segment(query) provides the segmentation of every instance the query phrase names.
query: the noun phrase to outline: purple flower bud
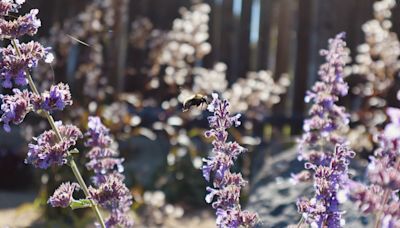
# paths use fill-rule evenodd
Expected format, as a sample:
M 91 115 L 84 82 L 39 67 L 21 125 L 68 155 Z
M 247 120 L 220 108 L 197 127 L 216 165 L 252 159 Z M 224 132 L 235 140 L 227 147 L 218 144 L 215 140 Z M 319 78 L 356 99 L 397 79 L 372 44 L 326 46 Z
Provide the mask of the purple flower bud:
M 313 164 L 309 162 L 306 162 L 304 165 L 305 169 L 315 169 L 316 166 Z
M 208 182 L 210 181 L 210 177 L 211 173 L 213 167 L 208 163 L 212 161 L 204 158 L 203 157 L 203 162 L 206 163 L 206 164 L 202 166 L 202 170 L 203 176 L 206 180 Z
M 70 125 L 62 125 L 58 127 L 63 140 L 62 142 L 59 141 L 54 131 L 52 130 L 46 131 L 44 132 L 36 138 L 33 139 L 36 143 L 30 143 L 28 146 L 29 148 L 27 157 L 25 163 L 31 164 L 38 168 L 45 169 L 51 166 L 60 166 L 67 163 L 68 149 L 72 146 L 76 144 L 76 140 L 83 136 L 80 130 L 76 126 Z
M 229 170 L 229 169 L 233 164 L 233 162 L 230 156 L 226 154 L 222 153 L 216 153 L 216 155 L 215 156 L 208 159 L 202 159 L 205 163 L 202 168 L 204 177 L 207 177 L 206 180 L 209 181 L 211 171 L 217 172 L 215 178 L 221 181 L 224 177 L 225 171 Z
M 304 170 L 299 173 L 295 174 L 292 173 L 291 176 L 291 181 L 294 185 L 295 184 L 303 182 L 307 182 L 311 180 L 312 179 L 311 177 L 311 173 L 309 171 L 305 170 Z
M 0 95 L 0 97 L 2 100 L 1 110 L 3 114 L 0 119 L 0 121 L 4 123 L 3 127 L 5 131 L 9 132 L 11 129 L 9 124 L 12 123 L 16 125 L 21 123 L 24 119 L 27 114 L 31 111 L 31 100 L 32 94 L 26 90 L 22 91 L 22 92 L 18 89 L 13 89 L 14 95 Z
M 73 192 L 80 187 L 77 183 L 73 183 L 67 182 L 66 183 L 62 183 L 55 191 L 51 197 L 49 198 L 48 203 L 53 207 L 64 207 L 62 208 L 68 207 L 71 203 L 73 199 Z
M 210 192 L 206 197 L 206 201 L 207 203 L 211 203 L 216 196 L 216 200 L 212 203 L 212 207 L 216 209 L 221 208 L 229 208 L 233 205 L 235 205 L 239 204 L 239 202 L 241 186 L 231 185 L 229 187 L 220 189 L 214 189 L 209 187 L 208 186 L 206 190 Z
M 67 84 L 59 83 L 59 84 L 51 86 L 50 91 L 43 92 L 41 96 L 34 96 L 33 102 L 35 110 L 37 110 L 41 109 L 49 112 L 53 112 L 57 110 L 63 111 L 62 110 L 68 105 L 72 105 L 71 93 L 70 92 L 69 87 Z
M 89 117 L 88 126 L 88 131 L 84 134 L 89 137 L 85 144 L 88 147 L 100 147 L 102 148 L 109 147 L 112 141 L 111 137 L 109 135 L 109 131 L 101 122 L 100 118 L 98 117 L 91 117 L 93 116 Z

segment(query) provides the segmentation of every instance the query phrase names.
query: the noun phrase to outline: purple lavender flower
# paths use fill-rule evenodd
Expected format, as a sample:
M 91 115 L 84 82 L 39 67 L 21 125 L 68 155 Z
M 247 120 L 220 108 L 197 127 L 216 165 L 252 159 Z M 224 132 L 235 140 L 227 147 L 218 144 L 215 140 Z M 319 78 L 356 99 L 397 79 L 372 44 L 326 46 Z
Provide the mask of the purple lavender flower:
M 45 110 L 44 114 L 53 130 L 46 131 L 33 140 L 36 141 L 29 144 L 29 151 L 24 163 L 29 163 L 36 167 L 45 169 L 51 166 L 60 166 L 68 162 L 74 174 L 78 181 L 84 189 L 86 197 L 90 198 L 89 191 L 84 182 L 69 149 L 76 144 L 77 139 L 84 136 L 77 127 L 70 125 L 62 125 L 56 122 L 49 113 L 55 110 L 61 110 L 67 105 L 71 104 L 71 97 L 68 86 L 61 84 L 51 87 L 50 91 L 40 95 L 37 90 L 29 71 L 36 66 L 39 60 L 44 59 L 46 63 L 53 60 L 54 56 L 48 52 L 50 48 L 44 48 L 39 42 L 19 43 L 18 37 L 24 35 L 34 35 L 37 31 L 41 23 L 36 17 L 38 13 L 38 9 L 33 9 L 28 14 L 19 17 L 15 20 L 11 20 L 14 15 L 8 15 L 9 12 L 16 12 L 24 0 L 0 0 L 0 39 L 4 38 L 11 39 L 12 44 L 5 48 L 0 49 L 1 56 L 0 67 L 0 81 L 3 87 L 7 88 L 11 88 L 15 85 L 26 85 L 29 79 L 29 85 L 34 95 L 24 91 L 14 90 L 15 95 L 11 96 L 2 96 L 3 102 L 1 109 L 4 113 L 1 119 L 5 124 L 5 129 L 9 131 L 9 122 L 20 123 L 29 110 L 32 103 L 36 108 Z M 64 183 L 58 188 L 48 202 L 55 207 L 66 207 L 70 205 L 73 208 L 93 207 L 97 217 L 103 227 L 105 226 L 101 215 L 96 204 L 91 199 L 84 199 L 77 201 L 73 199 L 72 195 L 75 189 L 79 187 L 77 184 Z M 128 224 L 130 221 L 122 221 L 121 216 L 117 213 L 113 213 L 111 218 L 115 219 L 121 219 L 121 224 Z M 116 180 L 124 180 L 117 175 L 109 175 Z M 117 212 L 125 212 L 123 207 Z M 105 178 L 103 184 L 109 184 Z M 118 187 L 113 184 L 111 187 Z M 113 190 L 119 191 L 119 188 Z
M 250 211 L 243 211 L 235 209 L 229 209 L 225 210 L 218 208 L 216 213 L 217 215 L 216 225 L 219 227 L 239 227 L 244 224 L 247 224 L 247 226 L 253 226 L 257 220 L 257 214 L 249 212 Z
M 304 121 L 303 129 L 304 133 L 300 143 L 299 160 L 306 160 L 305 167 L 308 171 L 313 171 L 313 175 L 315 195 L 311 200 L 302 197 L 297 203 L 298 209 L 307 223 L 317 227 L 342 227 L 345 222 L 341 215 L 343 214 L 339 207 L 338 193 L 348 181 L 348 166 L 351 158 L 356 154 L 347 147 L 345 138 L 341 135 L 342 131 L 349 122 L 349 115 L 345 112 L 345 108 L 335 104 L 341 96 L 345 96 L 348 91 L 348 85 L 343 79 L 343 70 L 348 53 L 345 50 L 346 43 L 343 41 L 344 33 L 340 33 L 333 39 L 329 39 L 329 50 L 323 50 L 319 53 L 326 58 L 326 63 L 322 64 L 319 70 L 320 81 L 316 82 L 305 98 L 305 102 L 314 102 L 309 111 L 310 117 Z M 308 178 L 300 178 L 306 174 L 292 175 L 297 178 L 295 181 L 308 180 Z
M 119 172 L 117 171 L 113 171 L 106 174 L 107 175 L 100 173 L 95 173 L 95 175 L 91 178 L 93 183 L 95 186 L 99 186 L 104 183 L 106 182 L 106 177 L 108 177 L 113 176 L 113 177 L 121 180 L 122 183 L 125 179 L 125 176 Z
M 112 170 L 116 168 L 119 172 L 123 172 L 124 168 L 123 170 L 122 162 L 125 160 L 122 158 L 115 158 L 103 157 L 105 158 L 97 159 L 93 159 L 86 164 L 86 166 L 88 170 L 92 170 L 96 173 L 105 173 L 109 170 Z
M 111 216 L 106 222 L 109 226 L 106 227 L 113 227 L 118 224 L 126 227 L 130 227 L 134 224 L 126 214 L 130 209 L 132 202 L 132 197 L 129 190 L 125 185 L 121 179 L 113 175 L 105 176 L 104 175 L 105 181 L 96 188 L 93 188 L 91 185 L 89 188 L 91 199 L 93 199 L 95 203 L 110 211 L 111 211 Z
M 79 189 L 79 185 L 76 183 L 65 182 L 67 183 L 62 183 L 55 191 L 53 195 L 49 198 L 48 203 L 53 207 L 62 207 L 64 208 L 69 206 L 73 200 L 73 195 L 72 197 L 73 192 L 77 189 Z
M 213 150 L 214 156 L 202 160 L 205 162 L 202 168 L 204 178 L 209 182 L 213 173 L 213 188 L 207 187 L 208 192 L 206 199 L 206 203 L 212 203 L 212 207 L 216 209 L 217 218 L 216 223 L 218 227 L 238 227 L 243 226 L 250 227 L 255 225 L 258 219 L 257 214 L 241 210 L 239 201 L 241 188 L 247 183 L 242 177 L 241 174 L 231 173 L 230 169 L 233 165 L 234 160 L 242 153 L 247 150 L 235 142 L 227 142 L 228 134 L 227 129 L 232 126 L 240 126 L 240 114 L 231 117 L 228 110 L 229 104 L 227 100 L 220 100 L 217 94 L 212 94 L 213 100 L 208 107 L 209 111 L 215 114 L 207 118 L 212 129 L 206 131 L 205 136 L 213 138 Z
M 342 212 L 339 209 L 339 200 L 337 195 L 340 189 L 340 187 L 347 183 L 347 171 L 350 159 L 354 157 L 355 153 L 345 146 L 341 145 L 336 145 L 335 150 L 328 166 L 319 165 L 315 165 L 311 163 L 306 163 L 306 168 L 314 170 L 314 186 L 316 193 L 315 197 L 309 201 L 304 198 L 298 202 L 298 209 L 304 216 L 309 224 L 315 224 L 319 227 L 323 227 L 326 225 L 331 224 L 332 225 L 327 227 L 343 227 L 344 221 L 341 217 Z
M 109 228 L 114 227 L 118 227 L 118 225 L 124 227 L 133 227 L 134 223 L 132 219 L 131 219 L 125 215 L 125 212 L 121 212 L 117 210 L 109 216 L 111 217 L 107 219 L 105 223 L 107 228 L 108 226 Z
M 295 184 L 302 182 L 307 182 L 311 180 L 312 180 L 311 174 L 308 170 L 304 170 L 299 173 L 295 174 L 292 173 L 291 176 L 291 181 L 294 185 Z
M 391 157 L 385 156 L 378 159 L 371 157 L 371 160 L 368 166 L 368 176 L 371 183 L 381 186 L 384 189 L 391 189 L 391 191 L 395 191 L 400 189 L 400 166 L 395 165 L 395 161 L 390 158 Z
M 400 109 L 394 108 L 389 107 L 387 110 L 387 115 L 388 115 L 390 119 L 390 123 L 389 123 L 385 126 L 384 133 L 384 137 L 389 140 L 396 140 L 400 139 L 400 130 L 399 132 L 400 126 Z
M 116 168 L 119 172 L 123 172 L 123 168 L 122 163 L 124 160 L 123 158 L 114 158 L 119 155 L 117 151 L 111 148 L 111 145 L 113 141 L 109 134 L 109 129 L 104 126 L 101 122 L 100 117 L 89 117 L 88 126 L 88 130 L 84 135 L 88 137 L 86 142 L 84 146 L 91 147 L 91 149 L 86 156 L 91 159 L 86 165 L 87 168 L 94 171 L 96 175 L 105 175 Z
M 60 166 L 67 163 L 68 149 L 72 146 L 76 144 L 77 139 L 83 136 L 80 130 L 76 126 L 70 125 L 62 125 L 58 127 L 63 140 L 60 142 L 57 137 L 53 130 L 49 130 L 44 132 L 36 138 L 33 139 L 37 142 L 28 144 L 29 149 L 27 157 L 25 163 L 31 164 L 38 168 L 45 169 L 53 165 Z
M 380 206 L 382 200 L 384 190 L 381 187 L 377 185 L 373 185 L 367 186 L 361 183 L 353 181 L 348 182 L 348 189 L 351 193 L 347 196 L 350 200 L 358 203 L 358 207 L 361 212 L 366 213 L 372 213 L 382 206 Z
M 41 25 L 41 21 L 36 17 L 39 11 L 38 9 L 32 9 L 31 11 L 23 16 L 18 17 L 16 20 L 7 20 L 3 18 L 0 18 L 0 24 L 1 38 L 5 38 L 12 39 L 20 37 L 24 35 L 28 35 L 32 36 L 36 34 L 38 30 L 38 29 Z
M 399 210 L 400 206 L 400 202 L 398 200 L 396 201 L 392 201 L 383 206 L 383 215 L 381 224 L 383 225 L 381 226 L 386 228 L 386 227 L 390 228 L 395 227 L 400 227 L 400 214 Z
M 115 150 L 111 148 L 105 147 L 101 147 L 95 146 L 97 147 L 92 147 L 88 153 L 86 155 L 87 158 L 92 159 L 104 157 L 114 157 L 118 156 L 119 153 Z M 87 145 L 86 143 L 85 145 Z
M 116 150 L 112 148 L 113 140 L 110 135 L 107 127 L 103 125 L 99 117 L 89 117 L 88 126 L 88 130 L 84 135 L 88 137 L 84 145 L 91 148 L 91 149 L 86 156 L 91 160 L 86 164 L 87 170 L 93 170 L 94 174 L 92 181 L 95 187 L 90 186 L 89 189 L 91 198 L 98 204 L 111 212 L 110 216 L 106 222 L 106 227 L 114 227 L 118 225 L 126 227 L 133 227 L 133 220 L 126 215 L 129 212 L 132 201 L 132 197 L 128 188 L 124 184 L 123 182 L 125 178 L 121 173 L 123 170 L 122 162 L 125 160 L 122 158 L 116 158 L 119 154 Z
M 1 48 L 0 50 L 2 57 L 0 64 L 1 69 L 0 72 L 0 79 L 4 88 L 12 88 L 12 81 L 16 85 L 22 86 L 27 84 L 26 75 L 26 71 L 31 69 L 36 66 L 39 60 L 46 58 L 47 55 L 49 55 L 49 48 L 44 48 L 41 44 L 37 42 L 32 41 L 28 43 L 17 44 L 20 50 L 20 56 L 16 51 L 10 44 L 7 48 Z
M 17 12 L 17 11 L 20 7 L 25 1 L 26 0 L 1 0 L 0 3 L 0 16 L 5 16 L 9 14 L 9 12 Z
M 86 134 L 84 135 L 88 136 L 88 140 L 84 144 L 88 147 L 96 147 L 105 148 L 109 147 L 112 142 L 112 140 L 109 134 L 109 129 L 106 128 L 101 122 L 100 118 L 98 117 L 90 116 L 88 122 L 88 130 Z
M 50 112 L 50 113 L 55 111 L 58 110 L 62 111 L 67 105 L 72 105 L 71 93 L 70 92 L 68 84 L 60 83 L 59 84 L 51 86 L 50 91 L 46 91 L 40 96 L 37 95 L 33 97 L 33 103 L 35 110 L 37 110 L 41 109 Z
M 399 156 L 400 136 L 398 132 L 400 132 L 400 109 L 394 108 L 388 108 L 387 112 L 391 122 L 387 124 L 384 130 L 376 137 L 379 141 L 379 147 L 375 152 L 373 157 L 370 157 L 370 162 L 367 171 L 370 184 L 369 185 L 353 182 L 349 183 L 348 194 L 350 199 L 358 204 L 360 210 L 364 213 L 372 213 L 376 215 L 376 227 L 398 227 L 400 224 L 400 211 L 399 213 L 400 201 L 398 195 L 400 188 L 400 161 Z
M 10 132 L 11 129 L 9 124 L 12 123 L 16 125 L 21 123 L 25 117 L 32 109 L 31 104 L 31 100 L 32 94 L 26 90 L 22 91 L 22 92 L 18 89 L 13 89 L 14 95 L 0 95 L 0 97 L 2 100 L 1 110 L 3 114 L 0 119 L 0 122 L 3 122 L 3 127 L 5 131 Z
M 121 180 L 121 179 L 111 175 L 109 176 L 105 176 L 105 182 L 101 184 L 96 188 L 90 187 L 89 189 L 91 197 L 96 203 L 102 206 L 102 207 L 111 211 L 118 210 L 126 208 L 129 208 L 132 202 L 132 197 L 129 190 Z

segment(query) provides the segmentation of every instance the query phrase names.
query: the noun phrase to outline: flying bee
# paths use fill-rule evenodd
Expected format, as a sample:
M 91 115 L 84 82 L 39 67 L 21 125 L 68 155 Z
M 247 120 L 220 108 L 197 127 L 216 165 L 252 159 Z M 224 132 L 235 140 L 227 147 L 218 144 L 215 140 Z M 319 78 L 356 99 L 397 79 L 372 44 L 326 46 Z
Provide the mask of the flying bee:
M 182 111 L 185 112 L 189 110 L 192 106 L 196 106 L 198 107 L 204 104 L 208 105 L 210 103 L 208 98 L 207 95 L 197 94 L 196 94 L 189 97 L 183 102 L 183 106 Z

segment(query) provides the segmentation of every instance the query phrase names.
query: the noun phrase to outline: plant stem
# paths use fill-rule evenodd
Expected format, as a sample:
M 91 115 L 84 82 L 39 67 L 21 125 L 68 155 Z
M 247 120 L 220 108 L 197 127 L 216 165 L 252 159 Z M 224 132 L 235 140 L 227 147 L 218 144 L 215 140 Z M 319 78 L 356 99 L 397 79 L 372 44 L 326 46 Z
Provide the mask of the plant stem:
M 88 189 L 76 164 L 73 158 L 72 159 L 72 155 L 69 155 L 71 158 L 69 163 L 72 170 L 79 184 L 84 192 L 85 196 L 88 197 L 90 196 Z M 99 209 L 95 203 L 91 200 L 89 199 L 91 203 L 97 217 L 101 224 L 102 228 L 105 228 L 106 227 L 102 216 Z
M 377 228 L 381 227 L 380 226 L 380 222 L 381 218 L 380 218 L 383 212 L 383 208 L 385 204 L 386 204 L 390 193 L 390 190 L 388 189 L 387 188 L 384 192 L 383 197 L 382 204 L 381 202 L 382 208 L 382 209 L 379 210 L 376 216 L 376 219 L 374 227 Z
M 302 228 L 301 227 L 304 221 L 304 217 L 302 216 L 296 227 L 298 228 Z
M 89 191 L 87 186 L 84 181 L 80 172 L 74 160 L 72 155 L 68 152 L 68 158 L 69 164 L 75 176 L 86 197 L 90 197 Z M 45 111 L 44 114 L 56 135 L 57 139 L 62 143 L 63 139 L 58 128 L 57 127 L 53 118 L 50 114 L 49 112 Z M 102 228 L 106 228 L 104 221 L 104 220 L 97 206 L 93 201 L 94 200 L 90 200 L 93 209 L 99 221 Z M 26 70 L 26 77 L 28 80 L 29 85 L 32 91 L 36 94 L 40 96 L 40 94 L 28 70 Z M 11 41 L 14 48 L 19 56 L 21 56 L 21 53 L 16 41 L 16 39 L 12 39 Z

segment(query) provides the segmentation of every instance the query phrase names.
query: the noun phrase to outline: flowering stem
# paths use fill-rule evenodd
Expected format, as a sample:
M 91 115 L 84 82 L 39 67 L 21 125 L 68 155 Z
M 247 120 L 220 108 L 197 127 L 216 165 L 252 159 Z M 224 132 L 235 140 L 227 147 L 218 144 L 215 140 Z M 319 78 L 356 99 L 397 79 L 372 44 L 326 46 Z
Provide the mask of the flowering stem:
M 373 227 L 378 228 L 380 227 L 380 218 L 383 212 L 383 208 L 385 204 L 386 205 L 390 192 L 390 189 L 386 189 L 384 192 L 382 203 L 381 202 L 382 207 L 378 212 L 376 216 L 375 226 Z
M 76 178 L 86 197 L 89 198 L 90 196 L 88 188 L 84 181 L 76 164 L 74 160 L 72 155 L 68 152 L 68 161 L 71 168 Z M 57 127 L 53 118 L 50 114 L 49 112 L 45 111 L 44 114 L 56 135 L 59 141 L 63 141 L 62 137 L 58 128 Z M 94 200 L 90 200 L 93 209 L 100 223 L 102 228 L 106 228 L 104 221 L 104 220 L 97 206 L 93 201 Z M 26 70 L 26 77 L 28 80 L 29 85 L 32 91 L 36 94 L 40 96 L 40 94 L 28 70 Z M 21 56 L 21 52 L 19 48 L 15 39 L 12 39 L 11 41 L 14 48 L 19 56 Z
M 304 221 L 304 217 L 302 216 L 296 227 L 299 228 L 301 227 Z
M 88 197 L 90 196 L 88 189 L 77 166 L 74 160 L 70 154 L 71 160 L 70 158 L 69 164 L 79 184 L 84 192 L 85 196 Z M 98 207 L 97 206 L 93 201 L 94 200 L 90 200 L 90 201 L 98 219 L 99 220 L 102 227 L 103 228 L 105 228 L 106 227 L 103 219 Z

